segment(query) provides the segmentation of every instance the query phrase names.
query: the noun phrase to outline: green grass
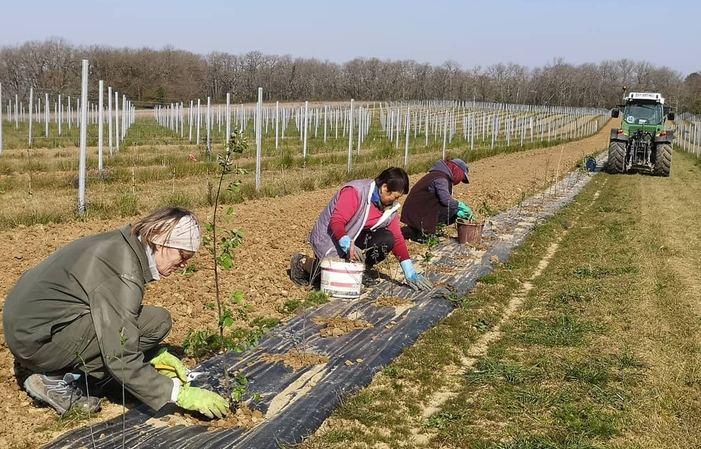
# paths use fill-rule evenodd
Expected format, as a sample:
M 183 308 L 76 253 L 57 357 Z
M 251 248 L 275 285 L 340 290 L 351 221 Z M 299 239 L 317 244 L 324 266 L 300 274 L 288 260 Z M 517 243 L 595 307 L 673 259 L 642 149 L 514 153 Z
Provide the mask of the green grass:
M 696 268 L 701 264 L 701 242 L 689 232 L 701 218 L 701 173 L 693 159 L 675 152 L 674 175 L 668 178 L 598 175 L 574 202 L 536 229 L 526 242 L 467 295 L 468 300 L 382 371 L 368 387 L 344 399 L 344 405 L 332 415 L 330 428 L 315 434 L 302 444 L 302 448 L 401 447 L 508 449 L 643 449 L 701 447 L 701 345 L 698 340 L 701 330 L 697 293 L 701 288 Z M 536 279 L 518 311 L 501 326 L 502 333 L 479 358 L 465 359 L 478 338 L 498 323 L 510 298 L 520 290 L 523 279 L 529 279 L 554 238 L 562 239 L 548 267 Z M 445 398 L 426 416 L 427 405 L 438 397 Z M 341 431 L 347 439 L 342 442 L 329 437 Z

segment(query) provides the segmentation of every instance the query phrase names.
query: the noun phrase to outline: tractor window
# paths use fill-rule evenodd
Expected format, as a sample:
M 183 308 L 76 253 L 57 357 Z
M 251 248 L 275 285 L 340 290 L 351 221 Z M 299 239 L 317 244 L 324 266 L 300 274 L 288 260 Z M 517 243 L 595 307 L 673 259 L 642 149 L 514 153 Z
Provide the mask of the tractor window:
M 627 104 L 624 113 L 625 121 L 632 124 L 659 124 L 663 122 L 662 104 Z

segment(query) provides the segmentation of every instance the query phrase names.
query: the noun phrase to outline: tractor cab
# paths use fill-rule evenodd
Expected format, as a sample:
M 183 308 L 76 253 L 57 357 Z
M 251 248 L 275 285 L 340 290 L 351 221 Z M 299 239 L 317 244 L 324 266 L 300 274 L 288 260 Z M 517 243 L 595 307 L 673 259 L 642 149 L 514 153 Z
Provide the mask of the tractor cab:
M 664 101 L 665 101 L 661 94 L 649 92 L 630 92 L 624 98 L 624 104 L 620 106 L 623 108 L 622 127 L 623 133 L 628 135 L 641 129 L 654 135 L 659 135 L 664 129 L 665 121 L 667 117 Z M 618 117 L 620 110 L 616 107 L 612 112 L 612 117 Z M 673 115 L 671 112 L 668 117 L 673 121 Z
M 664 125 L 664 119 L 663 104 L 649 101 L 639 101 L 637 102 L 628 102 L 625 106 L 623 113 L 623 120 L 630 124 L 649 125 Z

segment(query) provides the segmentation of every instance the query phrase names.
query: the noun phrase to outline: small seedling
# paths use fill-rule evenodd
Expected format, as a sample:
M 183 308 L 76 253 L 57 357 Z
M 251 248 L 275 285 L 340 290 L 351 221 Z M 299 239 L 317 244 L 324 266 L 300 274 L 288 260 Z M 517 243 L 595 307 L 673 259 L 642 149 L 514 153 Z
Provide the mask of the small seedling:
M 491 209 L 486 200 L 484 200 L 482 204 L 478 209 L 478 213 L 480 216 L 487 217 L 493 216 L 494 214 L 493 210 Z
M 449 422 L 459 419 L 462 417 L 458 414 L 454 414 L 449 412 L 441 412 L 431 416 L 424 425 L 424 427 L 429 428 L 435 428 L 440 430 L 445 429 Z
M 426 243 L 427 249 L 423 256 L 423 260 L 425 263 L 429 263 L 435 255 L 432 253 L 432 249 L 436 247 L 440 243 L 440 239 L 438 235 L 432 234 L 428 234 L 422 231 L 422 240 Z
M 481 332 L 487 332 L 490 328 L 490 324 L 486 321 L 482 319 L 478 319 L 473 323 L 473 327 L 474 327 Z
M 401 377 L 400 374 L 400 369 L 394 366 L 390 366 L 383 369 L 382 372 L 388 377 L 393 379 L 397 379 Z
M 242 402 L 244 398 L 249 392 L 247 387 L 249 382 L 245 375 L 238 373 L 234 377 L 235 384 L 233 386 L 231 395 L 232 407 Z M 259 400 L 261 395 L 257 393 L 250 398 L 254 401 Z

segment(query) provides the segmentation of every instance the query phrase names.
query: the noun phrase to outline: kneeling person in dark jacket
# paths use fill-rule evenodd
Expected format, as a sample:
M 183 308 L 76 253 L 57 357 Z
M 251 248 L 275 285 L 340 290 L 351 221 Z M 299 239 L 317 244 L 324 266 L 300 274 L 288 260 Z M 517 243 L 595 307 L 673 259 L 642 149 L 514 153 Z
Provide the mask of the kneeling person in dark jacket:
M 435 235 L 439 224 L 448 225 L 454 223 L 457 217 L 473 221 L 474 217 L 471 209 L 463 203 L 453 198 L 453 186 L 462 182 L 469 183 L 469 166 L 460 159 L 448 159 L 436 161 L 428 173 L 415 184 L 409 193 L 403 205 L 401 213 L 401 222 L 408 226 L 404 233 L 411 239 L 420 240 L 430 235 Z

